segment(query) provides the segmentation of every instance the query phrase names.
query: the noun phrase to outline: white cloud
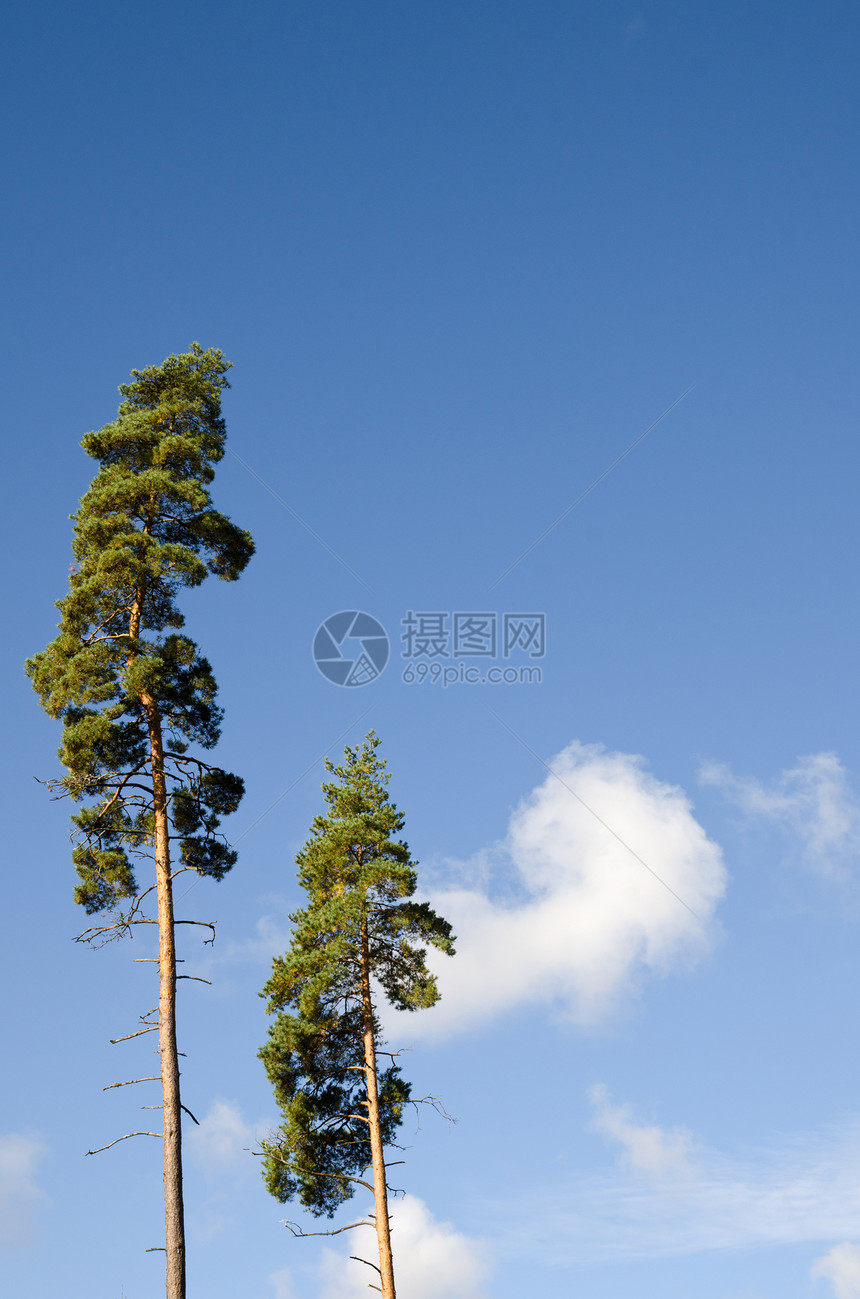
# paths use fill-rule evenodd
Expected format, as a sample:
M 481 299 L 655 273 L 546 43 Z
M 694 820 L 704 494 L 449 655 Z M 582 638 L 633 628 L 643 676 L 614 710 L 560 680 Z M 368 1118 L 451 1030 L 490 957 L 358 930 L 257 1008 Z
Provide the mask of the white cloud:
M 297 1299 L 297 1292 L 293 1284 L 292 1273 L 289 1268 L 283 1268 L 270 1275 L 268 1280 L 274 1291 L 273 1299 Z
M 727 765 L 706 763 L 700 771 L 701 782 L 718 788 L 748 815 L 775 823 L 791 835 L 793 845 L 797 845 L 804 862 L 820 873 L 835 879 L 848 879 L 849 865 L 860 852 L 860 800 L 851 786 L 847 773 L 836 753 L 823 752 L 799 758 L 795 766 L 783 771 L 769 786 L 752 777 L 736 777 Z
M 288 948 L 292 940 L 292 929 L 280 918 L 267 913 L 259 918 L 255 924 L 256 936 L 243 942 L 230 942 L 221 958 L 224 964 L 260 963 L 269 966 L 274 956 L 283 954 Z M 285 900 L 283 904 L 284 912 L 290 910 Z
M 860 1247 L 851 1243 L 844 1243 L 836 1246 L 814 1263 L 810 1275 L 813 1280 L 825 1279 L 831 1282 L 835 1299 L 860 1299 Z
M 20 1253 L 32 1245 L 38 1237 L 39 1212 L 49 1198 L 36 1179 L 37 1166 L 47 1152 L 43 1141 L 36 1136 L 12 1133 L 0 1136 L 0 1249 L 7 1254 Z
M 497 1253 L 540 1259 L 545 1263 L 569 1265 L 690 1255 L 709 1250 L 734 1250 L 846 1239 L 854 1235 L 860 1216 L 860 1116 L 840 1127 L 792 1135 L 741 1156 L 729 1156 L 697 1144 L 695 1176 L 645 1180 L 640 1176 L 585 1177 L 552 1188 L 526 1187 L 520 1195 L 484 1205 Z M 850 1277 L 851 1254 L 837 1254 L 835 1266 L 844 1264 L 842 1276 Z
M 589 1097 L 596 1111 L 590 1126 L 621 1145 L 622 1162 L 635 1173 L 654 1178 L 688 1178 L 695 1176 L 696 1170 L 690 1158 L 692 1141 L 689 1133 L 681 1129 L 666 1131 L 655 1125 L 641 1125 L 633 1121 L 629 1107 L 614 1105 L 610 1102 L 605 1086 L 598 1084 L 590 1089 Z
M 415 1196 L 407 1196 L 391 1203 L 393 1253 L 398 1299 L 484 1299 L 491 1269 L 486 1245 L 459 1232 L 449 1223 L 436 1220 L 425 1204 Z M 349 1258 L 351 1253 L 377 1263 L 376 1240 L 373 1230 L 361 1228 L 361 1237 L 355 1236 L 343 1253 L 330 1249 L 324 1251 L 320 1299 L 365 1299 L 369 1283 L 377 1279 L 371 1269 Z
M 200 1120 L 200 1124 L 185 1130 L 188 1146 L 195 1162 L 207 1172 L 216 1173 L 231 1169 L 238 1171 L 248 1168 L 253 1169 L 255 1162 L 249 1153 L 255 1142 L 254 1130 L 245 1122 L 238 1104 L 219 1098 L 213 1102 L 207 1114 Z
M 212 970 L 245 965 L 259 965 L 265 968 L 270 967 L 274 956 L 283 954 L 288 948 L 292 940 L 292 931 L 285 916 L 292 908 L 287 898 L 277 900 L 281 910 L 280 916 L 269 913 L 263 915 L 255 922 L 253 935 L 240 940 L 232 939 L 218 947 L 208 947 L 197 955 L 189 969 L 196 973 L 211 976 Z
M 720 848 L 707 838 L 682 790 L 661 782 L 645 770 L 642 758 L 574 742 L 549 764 L 553 771 L 514 812 L 503 848 L 513 866 L 520 897 L 515 903 L 495 900 L 484 887 L 452 888 L 432 894 L 433 905 L 453 923 L 458 939 L 455 959 L 431 955 L 443 998 L 431 1012 L 396 1021 L 396 1032 L 432 1038 L 529 1002 L 555 1003 L 580 1023 L 594 1022 L 609 1012 L 645 971 L 663 974 L 680 961 L 689 962 L 708 947 L 708 925 L 726 886 Z

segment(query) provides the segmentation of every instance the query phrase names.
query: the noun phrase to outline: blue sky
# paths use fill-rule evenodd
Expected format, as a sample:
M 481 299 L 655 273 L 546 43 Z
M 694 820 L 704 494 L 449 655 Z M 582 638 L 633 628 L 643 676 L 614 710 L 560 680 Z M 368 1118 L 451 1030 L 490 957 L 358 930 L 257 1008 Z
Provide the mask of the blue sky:
M 7 1294 L 140 1299 L 161 1287 L 159 1145 L 144 1138 L 89 1159 L 85 1152 L 139 1126 L 141 1097 L 102 1086 L 149 1071 L 147 1041 L 110 1046 L 155 999 L 145 941 L 92 953 L 70 941 L 85 923 L 73 904 L 66 813 L 32 778 L 55 776 L 58 728 L 41 713 L 20 665 L 51 638 L 71 556 L 69 516 L 93 474 L 79 437 L 112 418 L 127 373 L 199 340 L 235 363 L 225 404 L 230 448 L 213 485 L 216 504 L 256 536 L 257 556 L 237 586 L 210 583 L 184 600 L 188 628 L 213 662 L 227 715 L 219 758 L 246 778 L 247 796 L 231 827 L 241 860 L 220 887 L 202 881 L 181 905 L 218 927 L 214 949 L 186 942 L 186 969 L 214 982 L 186 985 L 180 1017 L 186 1102 L 202 1123 L 187 1139 L 190 1291 L 218 1299 L 350 1299 L 367 1285 L 341 1241 L 292 1240 L 248 1150 L 276 1115 L 256 1053 L 267 1028 L 259 992 L 298 902 L 293 859 L 320 804 L 321 759 L 376 728 L 424 886 L 461 938 L 434 1012 L 385 1021 L 418 1094 L 439 1093 L 458 1122 L 409 1128 L 394 1238 L 401 1299 L 627 1298 L 856 1299 L 860 1296 L 860 1099 L 855 1024 L 860 826 L 857 664 L 858 14 L 848 3 L 344 3 L 275 5 L 20 6 L 6 17 L 1 92 L 4 102 L 7 626 L 5 1042 L 0 1139 L 0 1276 Z M 545 614 L 546 654 L 492 662 L 541 667 L 540 683 L 405 683 L 400 621 L 410 612 Z M 369 612 L 388 630 L 392 656 L 377 681 L 340 689 L 316 671 L 310 644 L 326 617 L 351 609 Z M 504 578 L 496 579 L 650 427 L 650 432 Z

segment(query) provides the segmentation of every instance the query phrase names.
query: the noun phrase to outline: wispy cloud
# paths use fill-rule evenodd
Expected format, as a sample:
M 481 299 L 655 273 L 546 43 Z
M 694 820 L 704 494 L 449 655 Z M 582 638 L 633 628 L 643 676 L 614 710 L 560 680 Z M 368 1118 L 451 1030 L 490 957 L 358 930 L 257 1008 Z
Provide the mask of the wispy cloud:
M 37 1136 L 17 1133 L 0 1134 L 0 1250 L 6 1254 L 20 1254 L 30 1248 L 38 1240 L 40 1211 L 48 1201 L 48 1196 L 37 1180 L 37 1168 L 47 1152 L 44 1142 Z
M 788 1137 L 735 1157 L 697 1145 L 695 1166 L 666 1163 L 659 1179 L 650 1175 L 649 1160 L 627 1163 L 631 1175 L 583 1179 L 553 1187 L 551 1194 L 540 1188 L 528 1188 L 514 1201 L 486 1204 L 487 1216 L 494 1221 L 493 1236 L 496 1250 L 568 1265 L 686 1255 L 717 1249 L 741 1249 L 849 1239 L 860 1220 L 860 1184 L 856 1175 L 860 1157 L 860 1116 L 838 1127 Z M 842 1279 L 851 1277 L 854 1255 L 841 1246 L 820 1264 Z M 629 1150 L 635 1147 L 635 1134 L 626 1133 Z M 658 1152 L 663 1148 L 659 1137 L 653 1142 Z
M 297 1299 L 298 1293 L 293 1282 L 292 1271 L 288 1268 L 282 1268 L 269 1276 L 268 1280 L 273 1289 L 272 1299 Z
M 686 1130 L 680 1129 L 665 1130 L 655 1125 L 647 1125 L 635 1122 L 630 1107 L 612 1104 L 604 1085 L 598 1084 L 590 1089 L 589 1098 L 594 1108 L 594 1115 L 590 1126 L 620 1145 L 622 1162 L 633 1172 L 657 1179 L 672 1178 L 688 1179 L 697 1173 L 691 1158 L 692 1138 Z
M 244 940 L 229 942 L 221 953 L 214 954 L 212 960 L 221 965 L 238 965 L 247 964 L 269 966 L 274 956 L 283 954 L 291 944 L 292 932 L 287 916 L 290 908 L 284 898 L 282 905 L 283 909 L 279 917 L 270 913 L 260 917 L 255 924 L 255 935 Z
M 254 1128 L 246 1122 L 238 1104 L 224 1099 L 217 1099 L 211 1105 L 207 1114 L 201 1119 L 198 1126 L 191 1127 L 186 1133 L 187 1144 L 194 1162 L 205 1171 L 212 1174 L 221 1174 L 228 1170 L 235 1172 L 254 1171 L 256 1164 L 249 1153 L 256 1141 Z
M 498 876 L 508 881 L 513 870 L 516 900 L 502 899 L 491 883 L 436 891 L 431 901 L 453 924 L 458 938 L 456 958 L 435 960 L 443 999 L 431 1012 L 387 1023 L 400 1035 L 431 1037 L 455 1032 L 527 1003 L 548 1003 L 579 1023 L 593 1023 L 610 1013 L 646 972 L 663 975 L 680 964 L 689 964 L 708 949 L 712 935 L 708 926 L 727 883 L 721 853 L 694 817 L 686 793 L 651 776 L 641 758 L 574 742 L 548 764 L 554 772 L 521 803 L 510 823 Z
M 395 1263 L 397 1292 L 400 1299 L 485 1299 L 491 1269 L 486 1245 L 457 1231 L 452 1224 L 437 1220 L 423 1201 L 413 1196 L 406 1196 L 392 1204 L 392 1245 Z M 341 1250 L 325 1249 L 321 1276 L 320 1299 L 365 1299 L 369 1281 L 377 1279 L 369 1268 L 351 1259 L 351 1254 L 376 1262 L 375 1233 L 363 1228 L 361 1240 L 356 1238 Z
M 835 1299 L 860 1299 L 860 1247 L 851 1243 L 843 1243 L 836 1246 L 814 1263 L 810 1274 L 812 1280 L 827 1280 L 831 1283 Z
M 831 751 L 800 757 L 795 766 L 782 772 L 768 785 L 751 776 L 736 777 L 728 765 L 707 762 L 701 768 L 700 779 L 703 784 L 716 787 L 748 816 L 775 824 L 791 837 L 790 853 L 800 856 L 804 863 L 824 876 L 844 881 L 851 877 L 860 853 L 860 800 L 839 757 Z
M 279 914 L 271 911 L 259 917 L 255 923 L 253 932 L 240 939 L 232 939 L 222 944 L 189 951 L 186 972 L 212 980 L 218 977 L 218 986 L 223 988 L 225 975 L 234 969 L 246 966 L 257 966 L 262 971 L 269 971 L 274 956 L 284 954 L 293 939 L 288 917 L 292 905 L 284 899 L 266 899 L 266 904 L 279 909 Z

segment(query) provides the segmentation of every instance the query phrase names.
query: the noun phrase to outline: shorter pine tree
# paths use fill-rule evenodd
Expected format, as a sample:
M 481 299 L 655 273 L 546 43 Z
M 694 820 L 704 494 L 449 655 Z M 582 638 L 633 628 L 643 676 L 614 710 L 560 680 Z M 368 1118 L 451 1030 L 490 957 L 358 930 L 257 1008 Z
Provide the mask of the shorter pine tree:
M 346 748 L 344 765 L 325 764 L 336 780 L 322 784 L 328 812 L 315 818 L 309 840 L 298 855 L 299 881 L 308 894 L 308 905 L 291 916 L 296 930 L 288 953 L 274 960 L 272 974 L 263 991 L 270 1013 L 278 1013 L 261 1056 L 283 1115 L 282 1128 L 263 1146 L 265 1180 L 270 1192 L 283 1203 L 295 1197 L 314 1215 L 330 1215 L 361 1186 L 373 1192 L 382 1299 L 395 1299 L 384 1150 L 396 1133 L 411 1092 L 396 1062 L 379 1070 L 380 1028 L 374 999 L 378 987 L 396 1009 L 415 1010 L 432 1006 L 439 998 L 436 980 L 426 967 L 426 943 L 453 955 L 452 927 L 425 903 L 412 902 L 418 879 L 407 845 L 394 837 L 402 830 L 405 818 L 388 799 L 386 763 L 375 754 L 380 741 L 371 731 L 360 748 Z

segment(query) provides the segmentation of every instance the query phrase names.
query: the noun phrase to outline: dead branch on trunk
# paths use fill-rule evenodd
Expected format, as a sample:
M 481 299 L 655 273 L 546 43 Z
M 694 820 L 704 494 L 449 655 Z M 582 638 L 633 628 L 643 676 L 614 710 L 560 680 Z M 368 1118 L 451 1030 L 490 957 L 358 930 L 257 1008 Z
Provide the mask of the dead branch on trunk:
M 174 925 L 193 925 L 208 928 L 211 932 L 211 937 L 204 940 L 204 945 L 210 945 L 214 944 L 216 934 L 214 922 L 202 922 L 194 920 L 175 920 Z
M 140 1131 L 136 1131 L 122 1136 L 114 1141 L 104 1146 L 86 1152 L 87 1156 L 104 1151 L 124 1140 L 137 1136 L 144 1136 L 155 1137 L 161 1139 L 164 1135 L 161 1133 L 156 1133 Z
M 134 1084 L 140 1083 L 144 1081 L 160 1081 L 160 1075 L 156 1075 L 137 1079 L 123 1081 L 108 1085 L 102 1088 L 103 1091 Z
M 127 935 L 134 926 L 140 924 L 158 924 L 156 920 L 138 914 L 143 903 L 147 896 L 154 891 L 155 886 L 151 886 L 135 896 L 126 912 L 113 913 L 117 918 L 107 925 L 90 927 L 75 937 L 74 941 L 86 943 L 97 948 Z
M 116 1044 L 120 1042 L 132 1039 L 152 1031 L 157 1031 L 159 1026 L 157 1025 L 151 1025 L 118 1039 L 110 1039 L 110 1044 Z
M 420 1130 L 420 1113 L 418 1106 L 423 1105 L 427 1105 L 432 1109 L 449 1124 L 457 1124 L 459 1121 L 448 1113 L 441 1098 L 436 1096 L 426 1096 L 426 1097 L 415 1099 L 410 1099 L 405 1103 L 415 1107 L 416 1115 L 416 1132 Z
M 379 1267 L 369 1261 L 357 1256 L 349 1255 L 350 1259 L 364 1263 L 376 1271 L 381 1276 L 381 1272 Z M 373 1286 L 370 1288 L 378 1289 L 378 1287 Z
M 283 1225 L 289 1229 L 295 1238 L 304 1238 L 316 1236 L 334 1236 L 357 1227 L 364 1226 L 375 1226 L 374 1222 L 367 1220 L 361 1220 L 343 1227 L 326 1231 L 306 1232 L 300 1229 L 298 1225 L 287 1220 L 283 1220 Z

